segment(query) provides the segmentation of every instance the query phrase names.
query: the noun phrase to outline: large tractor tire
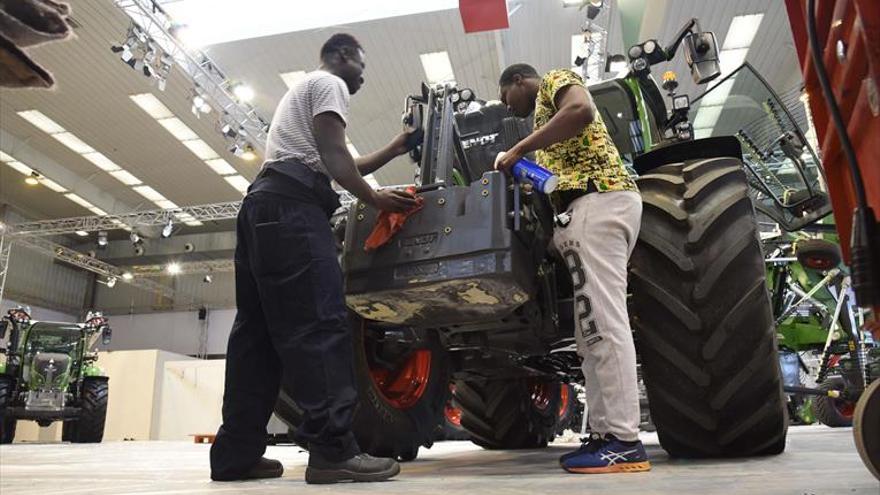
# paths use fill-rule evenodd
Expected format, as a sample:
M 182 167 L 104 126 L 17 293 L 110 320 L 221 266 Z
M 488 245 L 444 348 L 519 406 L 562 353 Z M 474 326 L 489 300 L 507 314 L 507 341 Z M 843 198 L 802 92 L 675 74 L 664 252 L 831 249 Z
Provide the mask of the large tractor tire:
M 543 448 L 555 437 L 559 416 L 560 387 L 558 382 L 548 382 L 522 378 L 518 379 L 475 381 L 457 381 L 454 390 L 455 402 L 462 411 L 461 424 L 469 432 L 474 443 L 486 449 L 520 449 Z
M 389 457 L 404 461 L 416 459 L 420 446 L 430 447 L 433 443 L 436 427 L 442 419 L 449 394 L 449 368 L 448 357 L 435 334 L 431 333 L 415 338 L 416 334 L 407 330 L 386 330 L 352 315 L 354 364 L 356 382 L 358 389 L 358 402 L 353 423 L 353 430 L 361 450 L 375 456 Z M 297 426 L 302 423 L 303 412 L 293 399 L 291 394 L 283 385 L 275 409 L 276 415 L 289 426 L 291 439 L 297 441 Z M 410 346 L 390 343 L 411 340 L 416 339 Z M 296 442 L 306 449 L 302 442 Z
M 723 157 L 662 165 L 638 179 L 644 205 L 641 232 L 631 260 L 632 317 L 637 334 L 652 419 L 657 429 L 661 445 L 671 456 L 693 458 L 731 457 L 778 454 L 784 451 L 788 421 L 777 354 L 776 333 L 765 276 L 764 260 L 753 207 L 747 194 L 748 185 L 741 160 Z
M 15 434 L 17 422 L 15 418 L 7 417 L 6 413 L 6 409 L 12 402 L 12 396 L 14 389 L 15 382 L 11 377 L 5 376 L 0 376 L 0 444 L 9 444 L 13 441 Z
M 856 406 L 856 402 L 848 401 L 843 399 L 824 396 L 814 397 L 812 405 L 813 412 L 817 421 L 829 427 L 849 427 L 853 425 L 853 419 Z M 831 376 L 817 387 L 824 391 L 834 390 L 843 391 L 846 387 L 846 383 L 842 376 Z
M 81 397 L 79 402 L 80 414 L 78 419 L 65 421 L 62 426 L 62 439 L 75 443 L 100 443 L 103 438 L 109 394 L 108 378 L 104 377 L 88 377 L 83 380 Z

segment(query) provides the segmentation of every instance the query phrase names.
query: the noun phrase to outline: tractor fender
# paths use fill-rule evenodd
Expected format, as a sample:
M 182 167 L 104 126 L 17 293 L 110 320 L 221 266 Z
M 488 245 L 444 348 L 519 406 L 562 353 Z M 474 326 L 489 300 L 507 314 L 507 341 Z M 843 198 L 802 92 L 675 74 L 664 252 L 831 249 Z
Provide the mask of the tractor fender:
M 698 159 L 704 159 L 720 157 L 731 157 L 741 160 L 743 155 L 740 143 L 736 137 L 730 136 L 722 136 L 675 143 L 656 147 L 649 152 L 640 155 L 634 159 L 633 166 L 640 176 L 661 165 Z

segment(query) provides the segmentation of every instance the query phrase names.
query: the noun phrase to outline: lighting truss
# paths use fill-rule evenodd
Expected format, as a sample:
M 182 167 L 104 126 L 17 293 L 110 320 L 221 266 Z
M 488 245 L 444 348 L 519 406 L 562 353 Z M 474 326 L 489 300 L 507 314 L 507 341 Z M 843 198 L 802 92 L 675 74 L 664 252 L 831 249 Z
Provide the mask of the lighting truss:
M 589 17 L 589 7 L 586 9 L 580 35 L 585 38 L 582 42 L 586 49 L 586 56 L 579 68 L 571 68 L 576 72 L 580 71 L 582 78 L 594 82 L 602 79 L 605 72 L 609 34 L 609 27 L 611 23 L 613 6 L 603 5 L 594 19 Z
M 224 74 L 216 63 L 202 50 L 187 47 L 169 32 L 175 24 L 156 0 L 115 0 L 116 6 L 126 13 L 143 32 L 164 50 L 188 76 L 202 95 L 215 103 L 230 120 L 245 130 L 255 148 L 261 155 L 265 155 L 265 143 L 269 126 L 268 122 L 258 115 L 253 106 L 238 100 L 232 92 L 233 84 Z
M 74 234 L 81 232 L 105 231 L 167 225 L 169 221 L 179 221 L 179 217 L 186 215 L 200 221 L 212 221 L 235 219 L 242 205 L 240 201 L 191 206 L 165 210 L 148 210 L 118 215 L 101 215 L 36 221 L 0 226 L 0 300 L 2 300 L 12 247 L 16 244 L 34 249 L 79 268 L 107 277 L 114 277 L 139 288 L 171 298 L 175 295 L 173 289 L 145 278 L 160 275 L 158 266 L 164 271 L 165 265 L 143 266 L 138 272 L 130 271 L 135 277 L 126 280 L 122 275 L 128 271 L 48 240 L 47 236 Z M 180 263 L 182 273 L 228 272 L 234 270 L 232 260 L 214 260 L 210 261 Z M 346 191 L 338 191 L 344 209 L 356 201 L 355 197 Z
M 162 209 L 138 211 L 121 215 L 87 216 L 19 223 L 8 226 L 7 237 L 16 238 L 70 234 L 80 231 L 87 232 L 116 230 L 126 227 L 133 229 L 154 226 L 166 226 L 169 221 L 177 223 L 180 217 L 193 218 L 200 221 L 213 221 L 235 219 L 241 206 L 241 201 L 228 202 L 191 206 L 172 209 Z
M 234 271 L 234 261 L 229 259 L 223 259 L 219 260 L 209 260 L 186 262 L 176 262 L 179 269 L 178 275 L 187 275 L 209 273 L 221 273 Z M 152 264 L 150 265 L 139 265 L 128 267 L 127 270 L 134 275 L 135 279 L 139 277 L 151 277 L 168 276 L 167 268 L 168 264 Z
M 14 244 L 24 246 L 46 254 L 56 259 L 108 278 L 114 277 L 118 280 L 153 293 L 159 294 L 170 299 L 174 298 L 175 292 L 172 288 L 149 279 L 135 277 L 126 281 L 122 276 L 125 271 L 118 267 L 81 253 L 41 237 L 16 238 Z M 7 252 L 7 262 L 4 266 L 4 275 L 8 262 L 9 256 Z M 4 239 L 7 243 L 10 239 Z

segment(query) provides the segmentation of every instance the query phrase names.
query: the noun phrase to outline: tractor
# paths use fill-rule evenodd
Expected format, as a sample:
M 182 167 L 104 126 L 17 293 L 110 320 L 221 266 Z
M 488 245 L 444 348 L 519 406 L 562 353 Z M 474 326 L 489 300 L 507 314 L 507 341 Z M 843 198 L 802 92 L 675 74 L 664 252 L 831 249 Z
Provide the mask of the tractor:
M 334 220 L 353 331 L 353 351 L 360 397 L 353 428 L 363 451 L 410 461 L 422 446 L 430 447 L 452 392 L 452 404 L 461 411 L 460 424 L 474 443 L 488 449 L 543 448 L 556 435 L 566 383 L 583 383 L 574 337 L 575 319 L 584 316 L 573 300 L 572 270 L 549 246 L 557 214 L 544 194 L 493 169 L 494 158 L 530 132 L 531 122 L 512 116 L 504 105 L 479 99 L 470 89 L 423 85 L 421 93 L 405 99 L 404 124 L 425 133 L 424 143 L 410 154 L 418 164 L 414 186 L 424 205 L 385 246 L 366 252 L 364 245 L 380 212 L 358 201 Z M 691 103 L 687 95 L 675 95 L 671 77 L 664 84 L 673 105 L 670 111 L 650 67 L 670 61 L 682 46 L 695 83 L 704 85 L 720 76 L 716 39 L 693 18 L 666 48 L 654 39 L 631 47 L 627 74 L 588 86 L 610 135 L 636 177 L 644 205 L 641 232 L 629 266 L 630 315 L 653 424 L 663 448 L 672 456 L 691 458 L 733 457 L 778 454 L 785 448 L 788 421 L 778 358 L 775 327 L 755 209 L 794 229 L 825 216 L 831 208 L 819 185 L 818 160 L 790 116 L 765 81 L 745 65 Z M 741 108 L 738 128 L 695 140 L 693 120 L 701 108 L 726 104 L 717 92 L 735 82 L 762 90 L 762 97 L 751 103 L 766 120 L 765 102 L 774 105 L 779 118 L 768 127 L 774 134 L 749 132 L 750 108 Z M 290 426 L 294 441 L 303 414 L 284 384 L 275 411 Z
M 13 441 L 18 420 L 34 420 L 43 428 L 56 421 L 63 421 L 62 439 L 74 443 L 98 443 L 103 439 L 108 397 L 108 376 L 96 365 L 97 353 L 93 351 L 98 341 L 109 344 L 112 334 L 108 320 L 98 312 L 89 312 L 85 323 L 66 323 L 34 321 L 27 308 L 19 307 L 9 311 L 0 322 L 0 339 L 8 345 L 0 350 L 5 355 L 6 361 L 0 364 L 0 443 L 7 444 Z

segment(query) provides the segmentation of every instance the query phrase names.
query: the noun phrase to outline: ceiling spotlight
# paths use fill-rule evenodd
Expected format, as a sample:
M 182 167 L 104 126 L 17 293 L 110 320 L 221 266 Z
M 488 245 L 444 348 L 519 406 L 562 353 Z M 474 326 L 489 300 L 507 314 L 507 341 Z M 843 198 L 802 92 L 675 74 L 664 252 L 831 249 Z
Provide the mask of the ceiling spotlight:
M 86 237 L 89 235 L 87 231 L 84 231 L 80 230 L 75 232 L 76 234 L 77 235 L 81 237 Z
M 243 143 L 237 142 L 230 147 L 228 150 L 236 156 L 244 160 L 249 161 L 255 160 L 256 156 L 253 146 L 247 143 Z
M 162 73 L 167 75 L 170 71 L 174 63 L 174 59 L 167 53 L 163 53 L 160 58 L 160 69 Z
M 106 247 L 108 244 L 108 235 L 106 231 L 100 231 L 97 235 L 97 245 L 102 248 Z
M 130 272 L 125 272 L 122 274 L 122 278 L 125 280 L 132 280 L 134 277 L 132 273 Z
M 234 130 L 230 124 L 225 124 L 221 129 L 222 134 L 226 136 L 231 138 L 235 138 L 238 134 L 235 129 Z
M 129 46 L 127 43 L 122 45 L 115 45 L 111 46 L 111 52 L 120 54 L 120 57 L 122 60 L 127 62 L 132 56 L 132 54 Z
M 119 54 L 122 61 L 127 62 L 133 58 L 133 54 L 131 50 L 130 43 L 130 39 L 123 44 L 111 46 L 111 52 Z
M 252 146 L 250 145 L 245 145 L 241 153 L 240 157 L 247 161 L 251 161 L 255 159 L 256 155 Z
M 166 270 L 168 274 L 175 275 L 181 273 L 181 267 L 179 263 L 175 262 L 171 262 L 166 266 Z
M 25 183 L 32 186 L 38 185 L 40 181 L 39 181 L 41 177 L 40 174 L 35 171 L 33 171 L 29 176 L 25 178 Z
M 143 240 L 139 234 L 135 232 L 131 232 L 130 235 L 130 239 L 133 245 L 137 246 L 143 242 Z
M 213 280 L 211 275 L 205 275 L 203 279 L 203 283 L 207 284 L 211 284 Z
M 211 107 L 208 103 L 206 98 L 194 91 L 192 99 L 192 105 L 191 109 L 192 113 L 198 117 L 200 117 L 200 114 L 206 114 L 211 112 Z
M 232 91 L 235 96 L 239 101 L 244 102 L 250 102 L 254 98 L 255 94 L 253 89 L 249 86 L 241 83 L 238 83 L 232 86 Z
M 169 219 L 167 223 L 163 228 L 161 232 L 162 239 L 163 238 L 168 238 L 172 235 L 173 229 L 173 223 L 171 219 Z
M 106 282 L 106 284 L 108 288 L 112 288 L 116 285 L 117 279 L 116 277 L 109 277 Z

